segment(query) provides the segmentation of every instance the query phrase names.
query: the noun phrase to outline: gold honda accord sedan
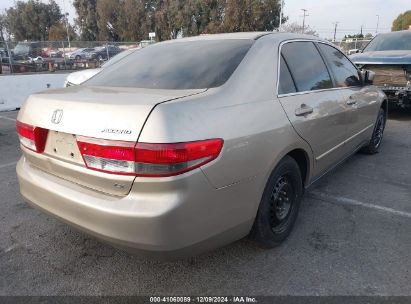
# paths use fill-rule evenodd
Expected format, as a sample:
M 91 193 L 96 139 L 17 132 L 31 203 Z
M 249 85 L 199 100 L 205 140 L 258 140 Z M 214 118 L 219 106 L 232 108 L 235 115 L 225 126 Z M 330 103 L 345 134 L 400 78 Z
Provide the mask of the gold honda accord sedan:
M 295 223 L 304 190 L 329 170 L 360 149 L 371 154 L 378 152 L 381 144 L 387 113 L 385 94 L 372 85 L 373 72 L 359 70 L 337 47 L 316 37 L 282 33 L 263 32 L 208 35 L 163 42 L 141 49 L 102 71 L 80 86 L 50 90 L 30 96 L 18 114 L 17 127 L 23 154 L 17 166 L 21 194 L 30 204 L 112 245 L 162 257 L 177 257 L 197 254 L 232 242 L 248 235 L 263 247 L 272 248 L 286 239 Z

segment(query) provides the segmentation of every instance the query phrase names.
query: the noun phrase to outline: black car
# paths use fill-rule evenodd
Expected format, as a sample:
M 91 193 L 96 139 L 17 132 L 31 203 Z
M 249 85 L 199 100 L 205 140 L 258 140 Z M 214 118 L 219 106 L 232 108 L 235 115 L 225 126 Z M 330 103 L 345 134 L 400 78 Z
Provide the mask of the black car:
M 86 58 L 89 59 L 105 60 L 109 59 L 114 56 L 121 52 L 121 50 L 119 47 L 112 45 L 107 45 L 109 46 L 98 47 L 93 51 L 90 52 L 86 54 Z
M 366 46 L 362 52 L 350 56 L 352 61 L 362 68 L 376 72 L 374 80 L 374 84 L 380 87 L 384 91 L 388 98 L 391 105 L 404 108 L 411 108 L 411 30 L 401 31 L 382 34 L 377 36 Z

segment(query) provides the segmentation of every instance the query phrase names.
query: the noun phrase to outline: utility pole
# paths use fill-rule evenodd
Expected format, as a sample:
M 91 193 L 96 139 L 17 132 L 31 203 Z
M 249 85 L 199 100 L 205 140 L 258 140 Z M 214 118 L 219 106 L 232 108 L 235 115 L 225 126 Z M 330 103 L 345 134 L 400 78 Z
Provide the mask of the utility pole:
M 307 13 L 307 9 L 301 9 L 303 12 L 303 25 L 302 32 L 304 35 L 305 31 L 305 18 L 309 16 Z
M 379 20 L 380 16 L 379 15 L 375 15 L 377 16 L 377 21 L 376 32 L 376 36 L 378 34 Z
M 283 8 L 283 2 L 285 1 L 281 0 L 280 1 L 280 15 L 279 26 L 279 30 L 281 30 L 282 24 Z
M 68 18 L 69 14 L 66 12 L 65 1 L 66 0 L 63 0 L 63 7 L 65 18 L 66 29 L 67 35 L 68 46 L 71 50 L 70 36 L 69 38 L 69 27 Z
M 333 40 L 335 43 L 336 39 L 337 27 L 339 23 L 338 21 L 334 23 L 335 27 L 334 32 L 334 38 Z

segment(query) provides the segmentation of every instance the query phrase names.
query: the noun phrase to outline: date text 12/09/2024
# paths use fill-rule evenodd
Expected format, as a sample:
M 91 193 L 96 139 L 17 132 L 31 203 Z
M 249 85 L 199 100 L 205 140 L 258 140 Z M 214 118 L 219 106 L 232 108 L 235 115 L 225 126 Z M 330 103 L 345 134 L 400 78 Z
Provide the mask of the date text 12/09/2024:
M 167 295 L 162 297 L 150 297 L 150 303 L 257 303 L 256 297 L 238 296 L 231 296 L 233 297 L 221 296 L 214 297 L 212 296 L 199 296 L 195 297 L 175 296 L 168 297 Z

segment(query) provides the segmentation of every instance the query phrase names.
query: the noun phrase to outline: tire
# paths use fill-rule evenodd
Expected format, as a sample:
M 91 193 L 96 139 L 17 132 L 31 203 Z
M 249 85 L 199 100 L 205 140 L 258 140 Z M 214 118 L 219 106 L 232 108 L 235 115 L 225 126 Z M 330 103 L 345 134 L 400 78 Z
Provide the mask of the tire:
M 296 161 L 291 156 L 286 156 L 280 162 L 271 174 L 264 191 L 254 223 L 249 237 L 262 247 L 267 248 L 272 248 L 277 246 L 287 238 L 291 231 L 296 220 L 298 214 L 303 192 L 303 184 L 300 170 Z
M 361 151 L 367 154 L 374 154 L 378 153 L 380 149 L 384 131 L 385 130 L 386 120 L 386 115 L 384 109 L 380 108 L 377 118 L 372 136 L 370 141 L 367 146 L 364 147 Z

